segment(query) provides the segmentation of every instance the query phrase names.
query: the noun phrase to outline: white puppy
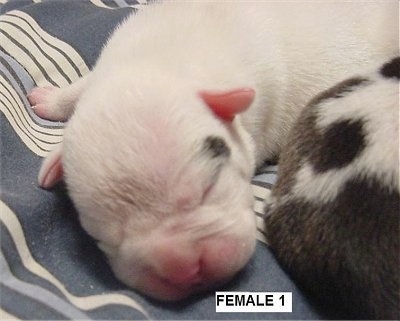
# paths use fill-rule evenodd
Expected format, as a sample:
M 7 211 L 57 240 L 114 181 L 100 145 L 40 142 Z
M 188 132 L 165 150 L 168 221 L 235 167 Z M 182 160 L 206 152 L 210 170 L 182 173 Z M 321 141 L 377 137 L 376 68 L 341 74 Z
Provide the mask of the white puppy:
M 300 3 L 256 2 L 164 2 L 151 5 L 132 16 L 119 26 L 105 47 L 93 71 L 71 86 L 63 89 L 47 88 L 34 90 L 29 97 L 38 115 L 53 120 L 68 120 L 62 147 L 50 155 L 44 163 L 38 180 L 44 188 L 52 187 L 65 173 L 66 184 L 78 211 L 82 225 L 99 243 L 117 276 L 127 284 L 155 298 L 166 300 L 176 300 L 226 281 L 244 266 L 252 255 L 255 243 L 255 221 L 252 213 L 253 201 L 250 181 L 256 167 L 265 160 L 277 157 L 291 125 L 303 106 L 314 94 L 374 61 L 381 61 L 397 52 L 397 2 L 355 3 L 310 2 Z

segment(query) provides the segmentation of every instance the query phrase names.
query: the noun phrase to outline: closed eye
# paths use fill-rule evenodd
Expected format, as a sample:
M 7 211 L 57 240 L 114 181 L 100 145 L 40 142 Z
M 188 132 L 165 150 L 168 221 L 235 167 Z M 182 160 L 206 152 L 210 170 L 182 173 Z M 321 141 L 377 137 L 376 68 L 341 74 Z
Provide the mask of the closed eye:
M 214 182 L 208 186 L 207 187 L 204 191 L 202 197 L 201 202 L 202 206 L 207 200 L 212 190 L 215 185 L 215 182 Z
M 217 164 L 219 165 L 215 167 L 206 187 L 203 191 L 201 202 L 202 206 L 205 202 L 209 201 L 208 200 L 215 190 L 216 185 L 217 185 L 224 167 L 223 168 L 224 164 Z

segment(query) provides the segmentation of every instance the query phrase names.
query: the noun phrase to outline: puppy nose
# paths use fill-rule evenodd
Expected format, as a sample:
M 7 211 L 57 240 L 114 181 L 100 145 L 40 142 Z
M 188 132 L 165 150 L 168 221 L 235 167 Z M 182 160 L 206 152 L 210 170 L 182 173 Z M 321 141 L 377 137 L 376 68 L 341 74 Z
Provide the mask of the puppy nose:
M 159 276 L 168 282 L 179 285 L 192 285 L 201 282 L 202 276 L 202 266 L 200 256 L 201 256 L 201 252 L 190 246 L 186 246 L 181 244 L 164 240 L 164 242 L 159 244 L 154 248 L 152 254 L 157 260 L 157 266 L 154 267 Z
M 174 271 L 170 271 L 170 274 L 166 276 L 166 280 L 170 283 L 172 283 L 178 285 L 193 285 L 201 283 L 202 278 L 201 273 L 201 269 L 200 264 L 195 263 L 191 266 L 186 266 L 183 270 L 181 266 L 177 266 L 177 269 Z

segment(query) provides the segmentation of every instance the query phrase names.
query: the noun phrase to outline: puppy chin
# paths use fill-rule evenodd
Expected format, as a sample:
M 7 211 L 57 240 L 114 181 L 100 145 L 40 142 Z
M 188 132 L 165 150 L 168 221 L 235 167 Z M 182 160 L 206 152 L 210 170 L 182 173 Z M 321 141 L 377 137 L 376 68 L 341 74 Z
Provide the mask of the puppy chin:
M 133 275 L 127 271 L 120 270 L 113 270 L 118 279 L 128 286 L 150 298 L 160 301 L 169 302 L 173 302 L 186 299 L 192 295 L 201 293 L 225 283 L 230 279 L 216 281 L 212 282 L 208 281 L 205 283 L 195 283 L 191 284 L 179 283 L 174 283 L 162 277 L 150 270 Z

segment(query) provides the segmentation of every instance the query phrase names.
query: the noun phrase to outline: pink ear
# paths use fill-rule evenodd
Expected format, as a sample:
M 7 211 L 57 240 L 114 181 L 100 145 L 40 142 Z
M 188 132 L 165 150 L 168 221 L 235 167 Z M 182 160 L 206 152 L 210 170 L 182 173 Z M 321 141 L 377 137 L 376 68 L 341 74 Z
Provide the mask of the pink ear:
M 231 90 L 218 92 L 212 91 L 200 91 L 199 95 L 208 106 L 216 115 L 224 120 L 228 121 L 232 121 L 236 114 L 243 112 L 250 107 L 255 95 L 254 89 L 245 87 Z
M 45 189 L 49 189 L 58 183 L 63 177 L 63 169 L 61 160 L 62 150 L 62 143 L 52 151 L 51 151 L 42 164 L 38 177 L 38 181 L 40 186 Z

